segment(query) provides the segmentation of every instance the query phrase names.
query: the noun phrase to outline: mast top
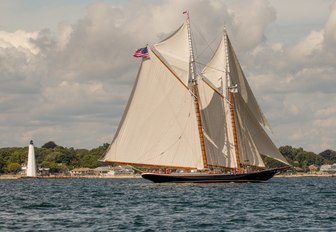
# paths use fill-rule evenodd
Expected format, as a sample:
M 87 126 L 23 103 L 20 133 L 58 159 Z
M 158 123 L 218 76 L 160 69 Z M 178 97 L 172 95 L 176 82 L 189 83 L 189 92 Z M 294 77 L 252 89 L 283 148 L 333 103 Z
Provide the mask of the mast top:
M 182 13 L 186 15 L 188 20 L 189 20 L 189 11 L 187 10 Z

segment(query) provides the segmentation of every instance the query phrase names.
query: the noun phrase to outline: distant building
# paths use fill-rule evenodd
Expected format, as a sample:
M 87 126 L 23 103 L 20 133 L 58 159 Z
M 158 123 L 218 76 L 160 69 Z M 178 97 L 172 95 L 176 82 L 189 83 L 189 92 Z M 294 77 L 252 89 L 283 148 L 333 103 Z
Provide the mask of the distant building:
M 76 168 L 72 170 L 71 169 L 70 174 L 72 176 L 79 176 L 94 175 L 94 169 L 88 168 Z
M 117 167 L 113 167 L 112 170 L 111 170 L 106 174 L 109 175 L 117 176 L 120 175 L 132 175 L 134 174 L 134 170 L 131 168 L 127 166 L 115 166 Z
M 41 176 L 49 176 L 50 174 L 50 168 L 46 168 L 40 167 L 42 168 L 38 168 L 38 171 Z
M 320 168 L 320 172 L 335 173 L 336 171 L 336 163 L 335 163 L 331 165 L 322 165 Z
M 113 170 L 114 169 L 110 166 L 101 166 L 103 167 L 98 167 L 94 169 L 94 173 L 97 175 L 103 176 L 107 176 L 109 172 Z
M 311 174 L 312 173 L 316 173 L 317 169 L 318 171 L 318 166 L 314 164 L 313 164 L 309 166 L 308 167 L 308 168 Z
M 132 168 L 125 166 L 118 166 L 114 167 L 108 166 L 101 166 L 103 167 L 98 167 L 94 169 L 86 168 L 76 168 L 70 171 L 70 175 L 73 176 L 86 176 L 90 175 L 107 176 L 117 176 L 128 175 L 132 175 L 134 174 L 134 170 Z

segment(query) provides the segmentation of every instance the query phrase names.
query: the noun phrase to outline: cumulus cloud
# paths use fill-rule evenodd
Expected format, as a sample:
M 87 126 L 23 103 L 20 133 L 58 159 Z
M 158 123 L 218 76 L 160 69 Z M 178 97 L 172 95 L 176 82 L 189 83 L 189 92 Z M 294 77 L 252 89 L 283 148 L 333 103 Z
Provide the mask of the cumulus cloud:
M 296 42 L 288 43 L 270 43 L 258 45 L 252 52 L 246 55 L 252 55 L 254 58 L 249 60 L 249 72 L 252 81 L 251 85 L 259 92 L 265 93 L 269 96 L 261 96 L 261 100 L 266 109 L 266 115 L 270 115 L 274 118 L 275 126 L 274 131 L 278 131 L 281 137 L 282 144 L 291 144 L 318 152 L 324 149 L 331 148 L 335 149 L 335 134 L 331 128 L 335 128 L 336 114 L 331 113 L 336 98 L 335 91 L 336 81 L 335 74 L 336 70 L 335 62 L 336 58 L 334 33 L 336 33 L 336 8 L 334 3 L 330 8 L 330 12 L 326 22 L 319 30 L 311 30 L 311 32 Z M 274 105 L 281 108 L 276 109 Z
M 333 113 L 334 85 L 336 87 L 335 74 L 336 8 L 334 3 L 330 8 L 330 13 L 324 25 L 317 30 L 313 29 L 306 35 L 295 42 L 287 43 L 280 41 L 269 42 L 267 38 L 267 31 L 277 20 L 277 11 L 267 0 L 239 1 L 162 1 L 150 2 L 142 1 L 130 1 L 123 3 L 110 3 L 95 1 L 88 5 L 85 15 L 72 24 L 61 20 L 56 30 L 48 28 L 37 31 L 26 31 L 22 29 L 15 32 L 0 31 L 0 106 L 2 110 L 0 117 L 0 127 L 3 132 L 0 136 L 0 146 L 23 146 L 32 138 L 36 140 L 38 145 L 53 140 L 62 145 L 71 147 L 94 147 L 106 142 L 110 142 L 116 129 L 131 90 L 139 65 L 139 60 L 134 59 L 131 54 L 136 48 L 159 41 L 172 32 L 183 22 L 182 12 L 187 9 L 191 12 L 192 25 L 194 40 L 199 46 L 196 51 L 197 56 L 204 64 L 218 44 L 213 41 L 214 37 L 220 38 L 224 25 L 226 25 L 252 87 L 276 134 L 278 145 L 290 145 L 301 146 L 314 151 L 335 147 L 335 132 L 324 133 L 328 126 L 335 128 L 336 117 Z M 309 138 L 310 135 L 320 138 L 316 141 Z

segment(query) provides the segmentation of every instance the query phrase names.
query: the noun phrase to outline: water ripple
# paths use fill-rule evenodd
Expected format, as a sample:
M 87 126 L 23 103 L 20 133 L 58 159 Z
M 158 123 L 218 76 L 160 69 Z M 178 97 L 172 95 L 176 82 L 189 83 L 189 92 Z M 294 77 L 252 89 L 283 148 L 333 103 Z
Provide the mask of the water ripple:
M 336 202 L 336 178 L 306 177 L 304 178 L 275 178 L 268 182 L 257 184 L 250 183 L 236 184 L 154 184 L 141 179 L 34 179 L 0 180 L 0 231 L 304 231 L 336 231 L 336 213 L 334 209 Z

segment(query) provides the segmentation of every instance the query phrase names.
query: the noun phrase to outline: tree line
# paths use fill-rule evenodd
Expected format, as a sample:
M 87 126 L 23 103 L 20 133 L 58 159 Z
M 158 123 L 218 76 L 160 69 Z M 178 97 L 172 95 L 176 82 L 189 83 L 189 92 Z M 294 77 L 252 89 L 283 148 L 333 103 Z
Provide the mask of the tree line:
M 57 173 L 66 172 L 75 168 L 82 167 L 94 168 L 106 165 L 106 164 L 99 161 L 109 146 L 108 142 L 94 149 L 75 149 L 72 147 L 68 148 L 57 145 L 54 141 L 49 141 L 42 146 L 41 148 L 35 147 L 35 152 L 36 162 L 38 167 L 49 168 L 50 173 Z M 314 152 L 306 151 L 302 148 L 297 148 L 290 146 L 283 146 L 279 148 L 279 150 L 289 162 L 293 166 L 302 168 L 304 171 L 308 171 L 308 166 L 314 164 L 318 166 L 325 164 L 331 164 L 336 163 L 336 151 L 330 150 L 326 150 L 316 155 Z M 0 174 L 15 174 L 21 171 L 21 166 L 27 162 L 28 152 L 28 147 L 12 147 L 10 148 L 0 148 Z M 264 161 L 267 168 L 280 167 L 284 165 L 277 161 L 267 157 L 264 157 Z
M 72 169 L 80 167 L 97 168 L 95 167 L 107 165 L 98 161 L 106 151 L 109 145 L 108 143 L 103 144 L 103 145 L 93 149 L 75 149 L 72 147 L 68 148 L 57 145 L 55 142 L 51 141 L 43 145 L 41 148 L 35 147 L 35 156 L 37 167 L 49 168 L 50 173 L 58 173 L 65 172 Z M 0 174 L 15 174 L 21 171 L 21 166 L 27 163 L 28 155 L 28 147 L 13 147 L 11 148 L 0 148 Z

